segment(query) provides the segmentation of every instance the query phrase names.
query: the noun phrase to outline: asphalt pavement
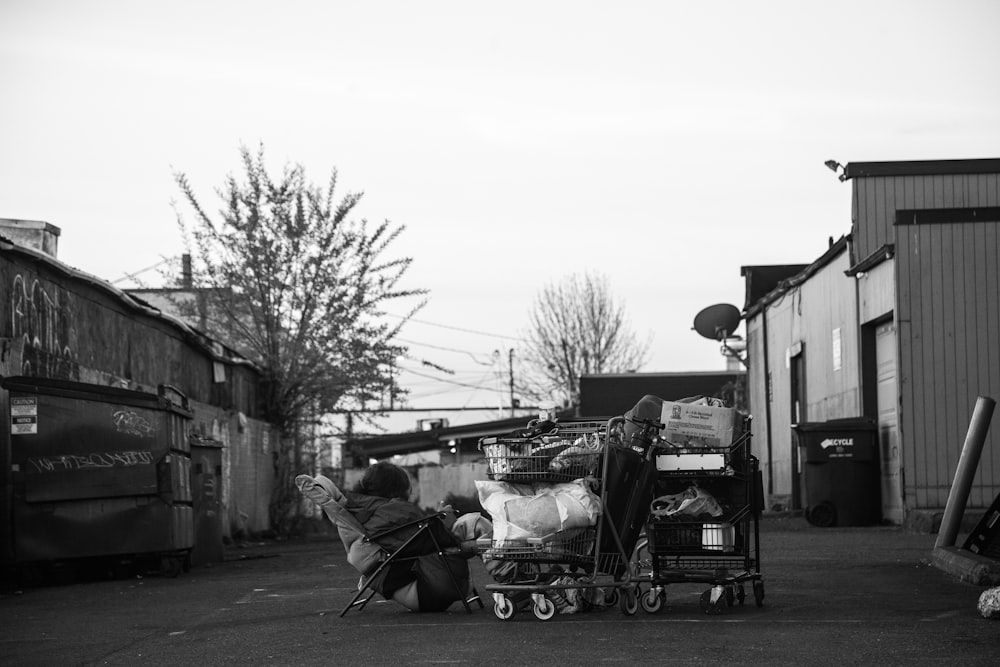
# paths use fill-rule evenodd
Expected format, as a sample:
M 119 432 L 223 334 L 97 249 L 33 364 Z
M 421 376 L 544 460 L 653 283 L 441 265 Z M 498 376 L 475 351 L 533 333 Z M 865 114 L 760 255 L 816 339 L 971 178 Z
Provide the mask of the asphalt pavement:
M 357 574 L 345 563 L 342 546 L 328 533 L 301 539 L 250 543 L 227 548 L 225 562 L 195 568 L 174 578 L 151 575 L 66 577 L 43 585 L 21 588 L 8 581 L 0 591 L 0 662 L 8 665 L 211 665 L 590 664 L 594 663 L 824 665 L 1000 664 L 1000 622 L 981 618 L 975 606 L 984 587 L 967 583 L 930 564 L 935 537 L 894 527 L 816 528 L 795 517 L 765 517 L 761 524 L 761 567 L 766 593 L 760 608 L 752 598 L 706 615 L 699 600 L 708 586 L 694 583 L 670 584 L 662 610 L 628 615 L 616 607 L 538 620 L 529 610 L 502 621 L 494 614 L 492 600 L 468 614 L 458 602 L 444 613 L 417 614 L 380 599 L 341 618 L 338 614 L 356 590 Z M 478 560 L 474 560 L 473 577 L 480 592 L 490 581 Z

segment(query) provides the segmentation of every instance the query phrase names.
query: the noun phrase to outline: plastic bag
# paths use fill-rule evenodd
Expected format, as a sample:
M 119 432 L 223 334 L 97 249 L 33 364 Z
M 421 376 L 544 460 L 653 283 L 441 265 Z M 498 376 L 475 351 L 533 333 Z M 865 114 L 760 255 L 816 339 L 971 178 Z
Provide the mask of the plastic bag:
M 706 515 L 716 517 L 723 515 L 723 509 L 712 495 L 699 487 L 693 485 L 680 493 L 661 496 L 653 500 L 651 504 L 651 515 L 656 518 L 696 518 Z
M 545 538 L 562 531 L 595 525 L 600 512 L 600 500 L 581 479 L 571 482 L 547 485 L 512 484 L 507 482 L 477 480 L 476 485 L 481 505 L 491 515 L 493 522 L 493 546 L 499 547 L 512 540 L 524 540 L 528 538 Z
M 595 472 L 601 450 L 601 442 L 598 433 L 581 435 L 568 447 L 559 452 L 549 463 L 549 470 L 561 474 L 576 474 L 582 477 Z

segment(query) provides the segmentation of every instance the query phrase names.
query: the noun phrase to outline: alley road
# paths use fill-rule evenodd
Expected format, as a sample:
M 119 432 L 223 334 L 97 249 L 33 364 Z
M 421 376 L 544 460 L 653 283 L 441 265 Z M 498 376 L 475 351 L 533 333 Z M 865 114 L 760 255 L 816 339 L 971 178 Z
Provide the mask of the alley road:
M 1000 661 L 1000 622 L 981 619 L 975 607 L 982 588 L 962 583 L 928 564 L 935 537 L 888 527 L 819 529 L 796 518 L 767 518 L 762 522 L 761 555 L 766 594 L 762 609 L 749 600 L 712 617 L 702 613 L 699 603 L 704 584 L 670 585 L 666 605 L 659 613 L 625 616 L 618 608 L 539 620 L 528 612 L 500 622 L 490 605 L 469 615 L 457 604 L 443 614 L 412 614 L 389 602 L 374 602 L 362 611 L 337 617 L 357 584 L 357 575 L 345 564 L 340 543 L 322 535 L 308 540 L 262 543 L 227 550 L 226 562 L 194 569 L 176 578 L 150 577 L 92 581 L 19 589 L 6 586 L 0 594 L 0 655 L 5 665 L 214 665 L 585 664 L 714 664 L 728 662 L 775 665 L 912 665 L 935 664 L 994 665 Z M 477 560 L 474 575 L 481 591 L 488 580 Z

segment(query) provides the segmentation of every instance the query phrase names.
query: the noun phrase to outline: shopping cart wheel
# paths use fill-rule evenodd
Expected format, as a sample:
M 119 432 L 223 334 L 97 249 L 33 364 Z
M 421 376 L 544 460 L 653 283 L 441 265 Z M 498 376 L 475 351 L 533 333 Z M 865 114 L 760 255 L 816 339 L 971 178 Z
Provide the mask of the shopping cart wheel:
M 639 607 L 635 588 L 631 587 L 625 587 L 620 593 L 621 597 L 620 604 L 621 611 L 628 616 L 636 615 Z
M 496 595 L 494 599 L 494 612 L 497 617 L 502 620 L 509 620 L 516 614 L 516 606 L 506 595 Z
M 605 590 L 604 596 L 605 606 L 610 607 L 618 606 L 620 599 L 620 592 L 618 588 L 611 588 Z
M 739 604 L 739 605 L 743 605 L 746 597 L 746 592 L 742 583 L 737 586 L 736 598 Z
M 718 586 L 705 591 L 701 596 L 700 601 L 701 608 L 706 614 L 715 615 L 721 614 L 726 605 L 725 594 L 721 591 L 717 590 Z
M 555 615 L 556 609 L 554 603 L 546 597 L 540 596 L 535 600 L 535 604 L 533 606 L 533 614 L 540 620 L 549 620 Z
M 662 590 L 656 587 L 651 587 L 647 592 L 640 597 L 639 602 L 644 611 L 650 614 L 654 614 L 658 612 L 663 608 L 665 595 Z
M 764 598 L 764 584 L 762 580 L 754 580 L 753 584 L 753 588 L 754 596 L 756 603 L 757 607 L 762 607 Z

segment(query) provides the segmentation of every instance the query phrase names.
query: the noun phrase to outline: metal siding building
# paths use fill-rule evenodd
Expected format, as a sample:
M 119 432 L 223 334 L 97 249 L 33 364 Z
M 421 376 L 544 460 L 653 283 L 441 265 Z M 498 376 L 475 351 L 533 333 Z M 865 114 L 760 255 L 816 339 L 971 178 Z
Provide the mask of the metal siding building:
M 896 326 L 899 440 L 903 471 L 902 492 L 907 509 L 938 508 L 945 506 L 977 396 L 1000 397 L 1000 275 L 996 266 L 1000 255 L 1000 159 L 851 164 L 844 170 L 853 187 L 853 230 L 860 263 L 883 254 L 893 256 L 892 271 L 881 276 L 882 290 L 894 294 L 893 318 Z M 971 507 L 988 507 L 1000 487 L 1000 456 L 995 424 L 989 433 L 968 502 Z
M 852 163 L 845 166 L 843 178 L 852 184 L 852 231 L 848 241 L 850 264 L 840 275 L 815 270 L 822 258 L 793 278 L 782 281 L 768 296 L 747 301 L 745 312 L 751 367 L 751 405 L 758 420 L 764 407 L 773 461 L 763 463 L 773 476 L 767 485 L 773 495 L 791 494 L 793 506 L 799 503 L 795 481 L 795 452 L 785 453 L 790 424 L 794 422 L 796 379 L 808 421 L 863 415 L 875 418 L 879 426 L 882 517 L 901 524 L 910 511 L 944 508 L 978 395 L 1000 398 L 1000 159 L 974 160 Z M 1000 441 L 994 416 L 968 502 L 970 508 L 986 508 L 1000 490 Z M 829 347 L 814 356 L 813 346 L 834 344 L 822 335 L 840 324 L 840 377 L 822 360 L 832 352 Z M 797 376 L 795 357 L 802 356 Z
M 798 454 L 792 438 L 792 425 L 799 422 L 824 420 L 857 415 L 860 410 L 858 367 L 857 311 L 853 282 L 844 274 L 850 265 L 847 238 L 841 238 L 819 259 L 791 278 L 782 281 L 745 312 L 750 366 L 750 408 L 754 415 L 754 429 L 760 443 L 757 447 L 767 491 L 776 505 L 798 504 Z M 745 276 L 754 267 L 744 267 Z

